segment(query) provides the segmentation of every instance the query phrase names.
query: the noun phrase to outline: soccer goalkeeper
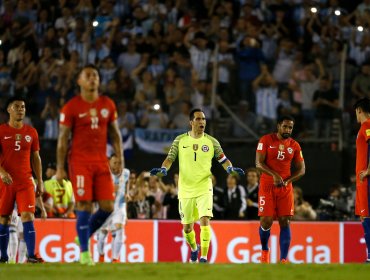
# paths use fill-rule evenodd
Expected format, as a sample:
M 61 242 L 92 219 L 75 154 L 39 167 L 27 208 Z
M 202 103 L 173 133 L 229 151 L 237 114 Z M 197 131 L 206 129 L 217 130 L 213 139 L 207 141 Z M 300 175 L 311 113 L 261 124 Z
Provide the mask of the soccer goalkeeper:
M 162 168 L 154 168 L 150 171 L 150 175 L 165 176 L 178 155 L 179 162 L 179 189 L 178 193 L 179 203 L 179 211 L 183 228 L 184 237 L 191 248 L 191 253 L 190 262 L 198 262 L 199 248 L 201 252 L 199 262 L 206 263 L 210 243 L 211 235 L 210 220 L 213 216 L 212 212 L 213 204 L 213 191 L 211 177 L 212 158 L 216 158 L 228 173 L 237 174 L 240 176 L 244 175 L 244 171 L 238 167 L 233 167 L 231 162 L 226 158 L 220 145 L 216 139 L 205 133 L 206 120 L 204 112 L 199 109 L 195 109 L 190 112 L 189 119 L 190 119 L 191 131 L 180 135 L 175 139 L 166 158 L 162 164 Z M 195 222 L 200 218 L 200 248 L 196 241 L 195 233 L 193 228 Z

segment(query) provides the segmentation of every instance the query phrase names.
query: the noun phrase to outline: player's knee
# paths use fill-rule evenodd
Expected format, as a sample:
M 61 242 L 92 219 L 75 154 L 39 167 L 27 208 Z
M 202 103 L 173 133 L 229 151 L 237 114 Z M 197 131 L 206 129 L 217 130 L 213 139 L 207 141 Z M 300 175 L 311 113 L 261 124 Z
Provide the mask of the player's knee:
M 112 201 L 100 201 L 99 204 L 99 208 L 104 211 L 107 212 L 113 212 L 114 208 L 114 202 Z
M 290 219 L 286 217 L 283 217 L 279 218 L 279 223 L 280 227 L 288 227 L 290 224 Z
M 21 220 L 24 224 L 24 222 L 29 222 L 34 220 L 34 214 L 30 212 L 22 212 L 21 215 Z
M 122 224 L 117 223 L 116 225 L 115 223 L 115 229 L 118 230 L 122 228 Z
M 91 212 L 92 206 L 92 205 L 91 201 L 78 201 L 76 205 L 76 210 L 80 211 L 84 211 Z
M 270 227 L 271 229 L 271 227 L 273 223 L 273 219 L 270 217 L 261 217 L 260 222 L 262 228 L 266 230 L 268 230 Z
M 5 225 L 9 225 L 10 223 L 10 216 L 0 216 L 0 224 Z
M 187 234 L 189 234 L 193 229 L 192 225 L 188 224 L 184 225 L 183 226 L 183 231 Z
M 203 226 L 207 226 L 209 225 L 210 217 L 206 216 L 204 216 L 200 218 L 200 225 Z

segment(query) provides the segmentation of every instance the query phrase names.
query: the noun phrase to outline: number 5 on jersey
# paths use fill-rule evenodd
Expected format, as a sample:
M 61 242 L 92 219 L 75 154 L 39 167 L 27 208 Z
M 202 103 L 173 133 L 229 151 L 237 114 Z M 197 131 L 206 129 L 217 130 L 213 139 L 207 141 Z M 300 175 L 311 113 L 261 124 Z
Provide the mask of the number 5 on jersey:
M 20 151 L 21 147 L 20 143 L 21 141 L 20 140 L 16 140 L 15 143 L 15 151 Z

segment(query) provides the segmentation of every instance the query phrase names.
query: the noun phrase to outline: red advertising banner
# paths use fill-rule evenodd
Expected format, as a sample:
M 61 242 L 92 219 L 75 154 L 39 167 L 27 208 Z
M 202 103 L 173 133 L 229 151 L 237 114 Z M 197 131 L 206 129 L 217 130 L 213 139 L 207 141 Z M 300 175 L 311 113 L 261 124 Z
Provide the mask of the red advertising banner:
M 291 222 L 292 240 L 288 256 L 288 260 L 292 263 L 319 263 L 364 262 L 366 255 L 366 248 L 364 240 L 362 227 L 359 223 L 321 222 Z M 120 262 L 188 262 L 190 257 L 190 250 L 182 234 L 182 225 L 177 221 L 130 220 L 125 228 L 126 234 L 126 240 L 122 247 Z M 258 263 L 261 249 L 258 231 L 259 222 L 245 222 L 213 221 L 211 225 L 212 231 L 211 247 L 207 259 L 212 263 Z M 78 260 L 79 254 L 79 247 L 73 242 L 76 235 L 74 220 L 66 220 L 53 219 L 46 221 L 36 221 L 37 239 L 37 246 L 39 254 L 48 262 L 73 262 Z M 271 254 L 271 263 L 279 262 L 279 227 L 276 221 L 272 228 L 269 245 Z M 111 251 L 110 239 L 109 238 L 105 247 L 106 261 L 110 261 Z M 94 237 L 91 242 L 91 248 L 96 261 L 98 258 L 96 242 Z M 195 229 L 198 243 L 199 241 L 199 225 L 195 224 Z
M 366 245 L 364 237 L 364 233 L 363 228 L 360 222 L 355 223 L 344 223 L 344 237 L 345 235 L 344 244 L 344 263 L 359 262 L 364 262 L 366 258 Z
M 37 243 L 36 248 L 43 259 L 47 262 L 73 262 L 78 260 L 80 249 L 74 242 L 76 235 L 75 224 L 75 220 L 50 219 L 46 221 L 41 221 L 37 220 L 35 224 L 36 230 Z M 153 238 L 154 226 L 152 221 L 139 221 L 131 220 L 126 227 L 126 242 L 122 245 L 121 258 L 121 262 L 151 262 L 155 261 L 155 254 Z M 92 239 L 90 244 L 92 250 L 94 259 L 98 260 L 97 248 L 95 239 Z M 107 261 L 109 261 L 110 251 L 110 243 L 104 248 L 108 255 Z
M 209 262 L 222 263 L 258 263 L 261 249 L 258 231 L 259 226 L 259 222 L 226 222 L 214 221 L 212 224 L 212 232 L 211 249 L 208 255 Z M 339 223 L 303 223 L 292 223 L 291 227 L 292 233 L 292 241 L 288 256 L 288 260 L 292 263 L 337 263 L 340 261 L 339 250 Z M 188 261 L 190 254 L 187 244 L 182 236 L 181 225 L 175 223 L 159 222 L 158 229 L 158 261 L 180 261 L 184 262 Z M 279 259 L 279 227 L 277 223 L 272 228 L 270 239 L 271 262 L 276 263 Z M 196 228 L 197 239 L 199 239 L 199 227 Z M 310 230 L 307 230 L 308 224 Z

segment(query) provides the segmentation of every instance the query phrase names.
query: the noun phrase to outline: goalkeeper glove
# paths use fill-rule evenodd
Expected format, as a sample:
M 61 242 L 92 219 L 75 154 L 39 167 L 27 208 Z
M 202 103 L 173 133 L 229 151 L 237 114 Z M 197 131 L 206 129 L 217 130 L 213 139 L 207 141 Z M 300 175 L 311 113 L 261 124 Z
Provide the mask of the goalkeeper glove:
M 231 166 L 228 166 L 227 169 L 227 173 L 230 174 L 236 174 L 240 176 L 244 176 L 245 175 L 244 171 L 240 168 Z
M 160 167 L 162 168 L 154 168 L 150 170 L 150 175 L 152 176 L 156 176 L 160 177 L 168 175 L 167 174 L 167 169 L 164 167 Z

